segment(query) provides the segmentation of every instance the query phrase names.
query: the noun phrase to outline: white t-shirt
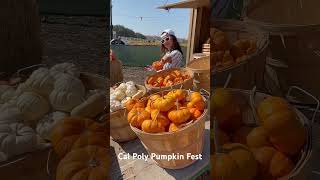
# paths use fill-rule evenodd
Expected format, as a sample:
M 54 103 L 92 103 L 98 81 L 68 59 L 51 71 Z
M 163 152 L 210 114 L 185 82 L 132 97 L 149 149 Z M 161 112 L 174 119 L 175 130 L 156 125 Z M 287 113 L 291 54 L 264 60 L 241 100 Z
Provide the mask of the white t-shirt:
M 175 50 L 168 52 L 163 56 L 165 57 L 169 57 L 167 56 L 171 57 L 172 61 L 173 62 L 169 63 L 164 64 L 163 69 L 164 70 L 172 68 L 178 68 L 182 67 L 182 61 L 183 57 L 182 53 L 178 50 Z

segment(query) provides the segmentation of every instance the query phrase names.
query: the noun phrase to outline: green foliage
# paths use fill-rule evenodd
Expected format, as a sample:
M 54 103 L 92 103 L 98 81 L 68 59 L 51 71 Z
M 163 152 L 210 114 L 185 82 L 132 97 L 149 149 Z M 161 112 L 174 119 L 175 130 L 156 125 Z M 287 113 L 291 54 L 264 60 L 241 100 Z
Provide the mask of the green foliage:
M 113 31 L 115 31 L 118 37 L 119 36 L 130 37 L 137 38 L 146 39 L 146 38 L 143 34 L 134 32 L 134 31 L 121 25 L 114 25 L 113 27 Z

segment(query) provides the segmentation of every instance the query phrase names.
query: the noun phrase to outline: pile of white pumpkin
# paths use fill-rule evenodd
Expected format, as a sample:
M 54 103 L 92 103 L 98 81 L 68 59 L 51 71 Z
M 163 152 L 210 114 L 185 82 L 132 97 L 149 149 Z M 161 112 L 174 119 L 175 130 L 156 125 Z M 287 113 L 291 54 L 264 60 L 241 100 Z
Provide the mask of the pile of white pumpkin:
M 67 116 L 78 116 L 92 118 L 96 117 L 105 108 L 105 93 L 101 90 L 86 90 L 84 85 L 80 79 L 80 70 L 75 64 L 68 63 L 54 65 L 51 69 L 43 68 L 36 69 L 27 80 L 16 88 L 6 85 L 0 85 L 0 162 L 17 155 L 33 151 L 37 148 L 38 142 L 38 138 L 37 134 L 44 139 L 50 140 L 49 137 L 51 130 L 55 124 L 62 120 Z
M 132 81 L 129 81 L 125 83 L 121 83 L 118 87 L 110 87 L 110 112 L 114 112 L 116 111 L 124 108 L 127 101 L 131 99 L 137 99 L 141 98 L 144 94 L 144 91 L 137 88 L 136 84 Z

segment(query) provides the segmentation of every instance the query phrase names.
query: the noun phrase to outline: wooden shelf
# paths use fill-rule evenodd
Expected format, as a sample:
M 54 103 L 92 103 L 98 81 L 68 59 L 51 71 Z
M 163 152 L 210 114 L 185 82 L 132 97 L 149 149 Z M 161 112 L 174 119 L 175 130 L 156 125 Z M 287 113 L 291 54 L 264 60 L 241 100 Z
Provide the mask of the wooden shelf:
M 180 8 L 195 8 L 206 7 L 210 7 L 210 0 L 186 0 L 188 1 L 183 1 L 176 3 L 174 3 L 163 6 L 158 7 L 159 9 L 163 9 Z

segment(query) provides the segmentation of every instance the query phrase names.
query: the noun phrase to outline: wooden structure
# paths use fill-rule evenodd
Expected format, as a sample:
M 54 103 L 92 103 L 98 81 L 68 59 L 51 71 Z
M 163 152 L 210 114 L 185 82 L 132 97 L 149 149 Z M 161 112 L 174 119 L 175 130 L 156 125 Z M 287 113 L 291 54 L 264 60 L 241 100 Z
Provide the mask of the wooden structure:
M 29 66 L 35 64 L 39 64 L 41 61 L 41 50 L 42 50 L 40 38 L 40 19 L 38 11 L 38 2 L 34 0 L 5 0 L 1 2 L 0 19 L 0 73 L 2 72 L 9 76 L 20 68 Z
M 208 17 L 210 17 L 210 0 L 185 0 L 180 2 L 159 7 L 159 8 L 163 9 L 180 8 L 191 8 L 190 23 L 188 39 L 188 48 L 186 58 L 186 64 L 191 60 L 193 59 L 193 54 L 196 53 L 200 53 L 202 52 L 203 44 L 205 44 L 209 38 L 210 36 L 210 22 L 208 21 Z

